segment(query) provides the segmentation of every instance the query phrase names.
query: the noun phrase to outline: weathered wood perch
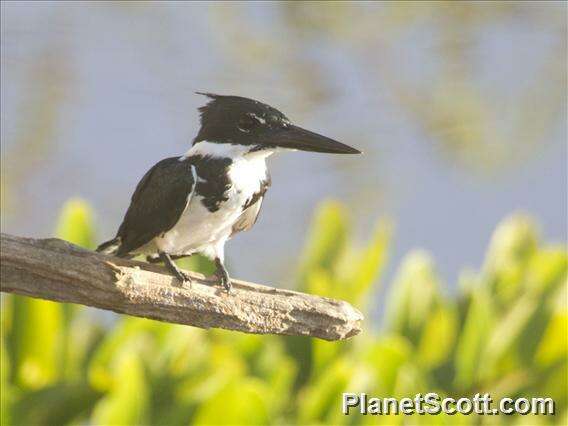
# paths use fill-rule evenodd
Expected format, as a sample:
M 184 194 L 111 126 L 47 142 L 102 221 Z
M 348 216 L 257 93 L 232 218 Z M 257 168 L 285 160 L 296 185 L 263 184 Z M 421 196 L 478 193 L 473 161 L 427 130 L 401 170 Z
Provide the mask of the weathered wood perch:
M 201 275 L 193 272 L 193 288 L 174 287 L 176 281 L 163 267 L 104 255 L 84 249 L 59 239 L 33 239 L 1 234 L 0 241 L 1 291 L 62 302 L 76 303 L 136 316 L 206 328 L 216 327 L 250 333 L 265 334 L 304 335 L 329 340 L 336 340 L 348 338 L 359 333 L 363 315 L 347 302 L 235 280 L 233 280 L 233 294 L 227 294 Z

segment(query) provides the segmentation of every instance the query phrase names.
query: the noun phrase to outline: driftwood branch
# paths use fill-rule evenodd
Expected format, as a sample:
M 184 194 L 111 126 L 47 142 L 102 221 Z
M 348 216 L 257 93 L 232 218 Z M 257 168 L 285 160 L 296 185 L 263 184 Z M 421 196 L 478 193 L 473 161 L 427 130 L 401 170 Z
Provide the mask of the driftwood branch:
M 234 280 L 232 294 L 227 294 L 201 275 L 194 272 L 192 289 L 176 287 L 177 281 L 161 266 L 108 256 L 83 249 L 59 239 L 33 239 L 1 234 L 0 247 L 1 291 L 56 301 L 76 303 L 136 316 L 205 328 L 216 327 L 250 333 L 265 334 L 304 335 L 330 340 L 344 339 L 359 334 L 362 314 L 346 302 Z

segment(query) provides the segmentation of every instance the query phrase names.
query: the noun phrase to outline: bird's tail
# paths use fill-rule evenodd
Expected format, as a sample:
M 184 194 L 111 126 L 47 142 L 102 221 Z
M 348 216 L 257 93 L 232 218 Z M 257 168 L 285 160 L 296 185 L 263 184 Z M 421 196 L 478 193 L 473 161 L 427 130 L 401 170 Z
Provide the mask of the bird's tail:
M 120 248 L 122 242 L 121 237 L 118 236 L 113 239 L 103 243 L 96 248 L 96 251 L 105 254 L 112 255 L 116 255 L 118 252 Z

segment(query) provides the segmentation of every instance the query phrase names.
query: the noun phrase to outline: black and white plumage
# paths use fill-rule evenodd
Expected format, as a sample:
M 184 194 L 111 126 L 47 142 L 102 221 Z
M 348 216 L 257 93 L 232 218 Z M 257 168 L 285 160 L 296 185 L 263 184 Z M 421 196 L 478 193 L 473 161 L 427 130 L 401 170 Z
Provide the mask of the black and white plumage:
M 335 153 L 360 153 L 353 148 L 325 137 L 294 126 L 281 112 L 265 104 L 247 98 L 206 94 L 212 100 L 201 109 L 201 128 L 190 150 L 180 157 L 167 158 L 154 165 L 144 176 L 137 186 L 126 214 L 115 238 L 99 246 L 98 251 L 124 257 L 145 253 L 150 261 L 162 260 L 180 281 L 189 281 L 189 277 L 174 264 L 172 259 L 201 253 L 215 261 L 219 278 L 227 292 L 231 288 L 229 276 L 224 266 L 224 245 L 235 233 L 250 229 L 256 222 L 266 190 L 270 185 L 270 176 L 266 167 L 266 159 L 278 150 L 299 150 Z

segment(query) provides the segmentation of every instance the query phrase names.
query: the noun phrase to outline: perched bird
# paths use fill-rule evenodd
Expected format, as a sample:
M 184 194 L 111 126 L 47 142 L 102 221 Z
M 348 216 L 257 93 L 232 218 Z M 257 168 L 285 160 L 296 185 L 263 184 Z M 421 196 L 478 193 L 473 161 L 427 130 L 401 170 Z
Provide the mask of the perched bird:
M 224 265 L 224 245 L 235 233 L 250 229 L 257 219 L 265 193 L 271 182 L 264 160 L 277 151 L 296 150 L 340 154 L 358 154 L 359 150 L 296 126 L 280 111 L 264 103 L 239 96 L 226 96 L 197 92 L 210 98 L 209 102 L 199 109 L 201 126 L 191 148 L 181 157 L 166 158 L 152 167 L 137 185 L 129 207 L 114 239 L 100 245 L 96 251 L 121 257 L 131 257 L 144 253 L 150 262 L 163 262 L 181 283 L 191 282 L 190 277 L 174 263 L 175 259 L 200 253 L 213 260 L 216 266 L 216 274 L 225 290 L 230 292 L 231 286 L 229 275 Z

